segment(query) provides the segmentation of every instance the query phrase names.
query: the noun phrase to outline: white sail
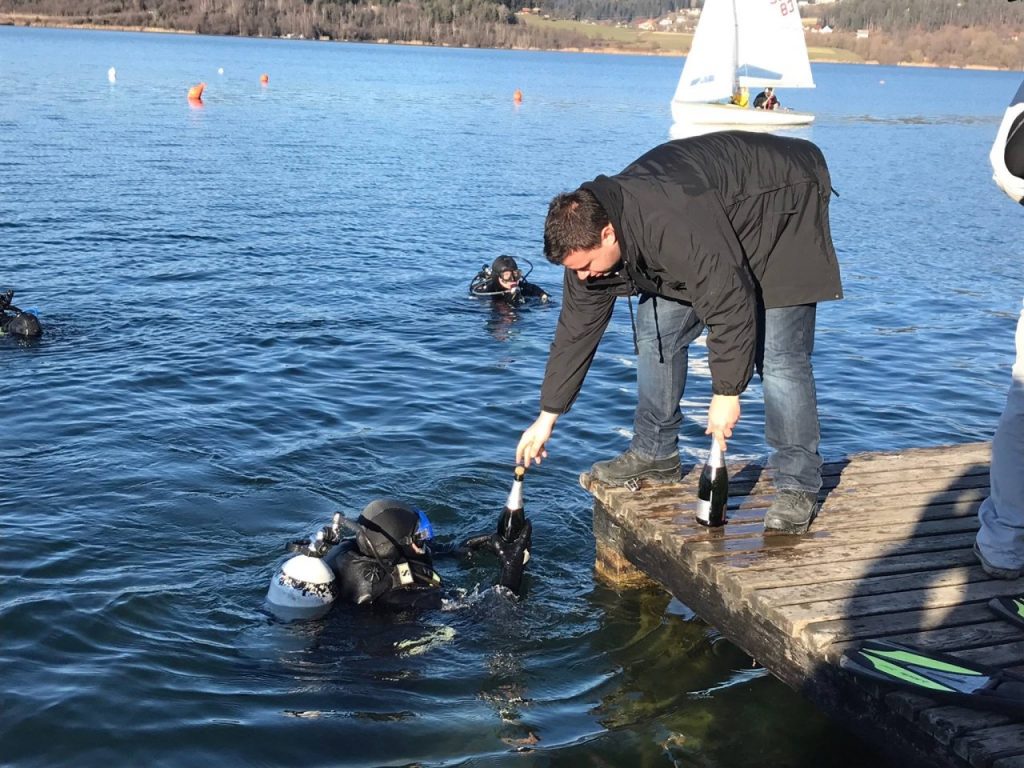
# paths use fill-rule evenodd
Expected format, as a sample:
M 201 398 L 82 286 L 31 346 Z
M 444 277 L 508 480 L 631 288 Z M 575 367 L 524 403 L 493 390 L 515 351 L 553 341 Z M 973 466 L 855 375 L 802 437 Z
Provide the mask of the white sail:
M 738 26 L 738 38 L 737 77 L 739 85 L 754 88 L 772 87 L 779 88 L 814 88 L 803 28 L 795 0 L 734 0 L 741 22 Z
M 737 86 L 756 87 L 814 87 L 802 24 L 795 0 L 706 0 L 674 97 L 674 102 L 710 102 L 730 97 Z
M 674 100 L 689 102 L 708 102 L 730 97 L 734 90 L 736 75 L 738 35 L 735 0 L 706 0 L 700 16 L 697 28 L 678 83 Z

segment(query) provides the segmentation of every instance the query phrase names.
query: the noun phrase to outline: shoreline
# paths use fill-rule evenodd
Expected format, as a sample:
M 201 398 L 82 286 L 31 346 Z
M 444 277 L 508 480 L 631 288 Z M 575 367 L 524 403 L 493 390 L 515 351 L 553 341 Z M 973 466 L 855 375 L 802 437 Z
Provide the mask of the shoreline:
M 202 34 L 192 30 L 130 25 L 61 22 L 58 18 L 32 14 L 0 12 L 0 26 L 28 27 L 54 29 L 78 29 L 96 31 L 135 32 L 196 36 Z M 506 48 L 477 48 L 481 50 L 507 50 L 558 53 L 569 53 L 625 55 L 684 58 L 686 54 L 675 51 L 658 51 L 611 47 L 561 48 L 543 48 L 513 46 Z M 827 58 L 817 58 L 811 55 L 809 60 L 816 63 L 835 64 L 861 64 L 868 65 L 980 71 L 1022 71 L 993 65 L 943 65 L 927 62 L 914 62 L 902 61 L 892 65 L 881 65 L 879 61 L 869 60 L 852 61 Z M 332 38 L 311 38 L 276 36 L 272 37 L 237 35 L 206 35 L 212 37 L 227 37 L 272 40 L 297 40 L 305 42 L 318 42 L 376 44 L 448 48 L 472 48 L 476 46 L 458 46 L 441 43 L 429 43 L 422 41 L 395 41 L 384 38 L 371 41 L 339 40 Z

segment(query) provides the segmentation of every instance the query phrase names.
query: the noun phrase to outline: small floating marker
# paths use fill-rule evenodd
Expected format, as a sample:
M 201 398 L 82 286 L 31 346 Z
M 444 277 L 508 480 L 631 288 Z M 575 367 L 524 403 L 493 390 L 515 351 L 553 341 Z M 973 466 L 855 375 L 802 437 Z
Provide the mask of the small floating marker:
M 263 85 L 268 85 L 269 81 L 269 76 L 265 73 L 260 75 L 260 83 Z
M 202 102 L 202 95 L 206 84 L 202 82 L 190 88 L 188 92 L 188 100 L 192 102 Z
M 219 75 L 223 75 L 224 74 L 224 70 L 223 67 L 219 67 L 221 68 L 218 68 L 218 73 Z
M 523 99 L 523 95 L 521 89 L 515 89 L 513 96 L 513 101 L 517 104 L 522 103 Z
M 113 66 L 108 69 L 107 74 L 108 80 L 111 84 L 116 82 L 116 70 Z
M 885 85 L 886 83 L 887 82 L 883 79 L 879 81 L 880 85 Z

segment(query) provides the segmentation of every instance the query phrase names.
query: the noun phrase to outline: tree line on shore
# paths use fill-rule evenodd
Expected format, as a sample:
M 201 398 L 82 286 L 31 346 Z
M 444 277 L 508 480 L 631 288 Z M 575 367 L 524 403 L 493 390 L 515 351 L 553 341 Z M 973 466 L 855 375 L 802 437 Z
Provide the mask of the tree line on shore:
M 416 42 L 441 45 L 508 48 L 528 47 L 557 49 L 589 46 L 587 37 L 567 30 L 536 28 L 518 23 L 512 8 L 496 0 L 251 0 L 0 0 L 0 12 L 23 18 L 34 15 L 72 25 L 163 28 L 207 34 L 363 41 Z
M 69 25 L 172 29 L 206 34 L 362 41 L 382 41 L 493 48 L 573 49 L 615 47 L 617 43 L 549 25 L 521 23 L 514 0 L 0 0 L 0 12 L 31 21 L 33 16 Z M 843 0 L 804 7 L 804 15 L 832 28 L 834 34 L 813 39 L 815 44 L 850 50 L 867 60 L 883 63 L 927 63 L 943 66 L 992 66 L 1013 69 L 1024 69 L 1024 4 L 993 0 Z M 540 0 L 539 9 L 553 18 L 626 22 L 665 15 L 696 0 Z
M 939 66 L 989 66 L 1010 69 L 1024 69 L 1024 7 L 1019 3 L 1009 3 L 1004 0 L 902 0 L 898 3 L 888 0 L 842 0 L 838 2 L 808 7 L 807 13 L 816 15 L 821 26 L 828 25 L 835 31 L 828 43 L 833 46 L 853 51 L 866 60 L 889 64 L 904 62 L 933 64 Z M 857 36 L 856 30 L 865 30 L 868 36 Z

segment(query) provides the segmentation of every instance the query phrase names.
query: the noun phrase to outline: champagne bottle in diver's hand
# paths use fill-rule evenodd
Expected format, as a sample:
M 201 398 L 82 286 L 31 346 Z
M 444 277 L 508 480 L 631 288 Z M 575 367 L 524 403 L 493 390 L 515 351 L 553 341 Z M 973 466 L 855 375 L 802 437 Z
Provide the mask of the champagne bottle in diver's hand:
M 500 562 L 499 584 L 519 596 L 521 588 L 524 568 L 530 557 L 530 549 L 532 542 L 532 526 L 525 516 L 523 501 L 523 480 L 526 468 L 522 466 L 516 466 L 513 484 L 505 506 L 500 515 L 496 534 L 492 539 L 494 550 Z
M 516 466 L 513 484 L 507 499 L 506 504 L 499 518 L 497 534 L 506 542 L 513 542 L 518 538 L 525 524 L 525 516 L 523 500 L 523 481 L 526 469 L 522 466 Z
M 712 438 L 711 454 L 701 473 L 698 488 L 698 506 L 696 516 L 697 522 L 705 526 L 714 527 L 722 526 L 727 522 L 726 513 L 728 494 L 728 475 L 725 465 L 723 452 L 717 440 Z

